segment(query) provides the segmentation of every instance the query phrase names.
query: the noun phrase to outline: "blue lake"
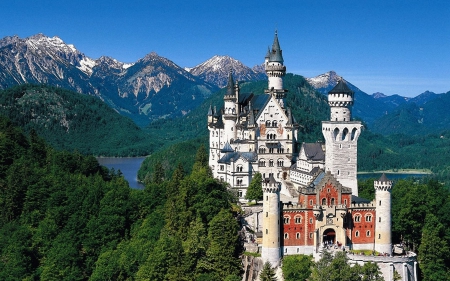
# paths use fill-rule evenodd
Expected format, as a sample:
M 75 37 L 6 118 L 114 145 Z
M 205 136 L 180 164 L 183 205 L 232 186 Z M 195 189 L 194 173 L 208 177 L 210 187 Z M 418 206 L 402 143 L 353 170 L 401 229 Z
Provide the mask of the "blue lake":
M 423 178 L 429 176 L 429 174 L 423 174 L 403 173 L 385 173 L 386 177 L 390 180 L 395 180 L 413 178 Z M 365 173 L 359 174 L 357 175 L 357 179 L 361 179 L 362 180 L 372 178 L 379 179 L 383 173 L 379 172 L 381 173 Z
M 137 181 L 137 173 L 145 157 L 101 157 L 97 159 L 100 165 L 104 166 L 110 169 L 112 168 L 116 171 L 120 170 L 125 178 L 129 183 L 130 187 L 136 189 L 143 189 L 144 185 Z

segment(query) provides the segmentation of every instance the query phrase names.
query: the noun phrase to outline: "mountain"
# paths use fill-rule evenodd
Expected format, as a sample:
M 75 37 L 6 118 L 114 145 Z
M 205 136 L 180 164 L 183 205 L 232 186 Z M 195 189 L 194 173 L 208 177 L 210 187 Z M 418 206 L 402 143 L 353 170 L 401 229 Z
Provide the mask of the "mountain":
M 150 154 L 155 147 L 159 147 L 163 143 L 156 143 L 158 140 L 145 132 L 129 119 L 119 114 L 99 99 L 95 97 L 81 94 L 60 88 L 43 85 L 31 85 L 27 84 L 13 87 L 0 91 L 0 114 L 9 118 L 15 125 L 19 126 L 26 132 L 34 131 L 54 147 L 60 150 L 77 151 L 85 155 L 122 156 L 138 156 Z
M 244 64 L 237 60 L 228 56 L 220 56 L 216 55 L 210 59 L 192 68 L 189 68 L 188 71 L 193 75 L 200 78 L 207 82 L 222 88 L 227 85 L 228 77 L 229 72 L 232 71 L 235 81 L 254 81 L 267 79 L 264 68 L 259 67 L 255 66 L 253 69 L 246 66 Z
M 426 92 L 418 96 L 401 105 L 393 111 L 387 114 L 374 122 L 372 128 L 373 131 L 381 134 L 388 135 L 392 134 L 419 135 L 442 133 L 443 131 L 450 130 L 450 112 L 447 107 L 450 103 L 450 92 L 443 94 L 437 94 L 430 92 Z
M 354 105 L 352 109 L 353 116 L 363 120 L 370 127 L 373 122 L 388 112 L 390 112 L 398 106 L 397 104 L 393 103 L 383 94 L 369 95 L 362 91 L 357 87 L 343 78 L 333 71 L 328 72 L 312 78 L 306 78 L 307 82 L 322 94 L 327 95 L 330 90 L 333 89 L 340 79 L 343 79 L 354 93 Z
M 182 116 L 197 106 L 208 96 L 219 88 L 189 73 L 171 61 L 152 53 L 132 64 L 126 64 L 109 57 L 102 57 L 96 60 L 91 59 L 79 51 L 72 45 L 64 43 L 61 39 L 55 36 L 51 38 L 42 34 L 38 34 L 24 39 L 17 37 L 6 37 L 0 40 L 0 89 L 5 89 L 12 86 L 28 83 L 37 84 L 43 83 L 98 97 L 118 112 L 133 119 L 136 123 L 142 126 L 153 120 L 161 118 Z

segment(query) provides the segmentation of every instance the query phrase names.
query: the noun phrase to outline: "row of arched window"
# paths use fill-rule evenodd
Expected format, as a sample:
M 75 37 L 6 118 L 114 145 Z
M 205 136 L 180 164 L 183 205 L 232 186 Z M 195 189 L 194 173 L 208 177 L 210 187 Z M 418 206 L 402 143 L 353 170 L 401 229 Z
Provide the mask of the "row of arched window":
M 349 140 L 348 139 L 349 135 L 349 131 L 348 128 L 344 128 L 340 137 L 339 139 L 339 135 L 340 131 L 339 128 L 335 128 L 333 132 L 333 136 L 336 141 L 342 140 L 343 141 Z M 353 141 L 355 138 L 357 132 L 357 128 L 353 128 L 350 136 L 350 140 Z
M 362 216 L 361 214 L 355 214 L 353 217 L 353 221 L 358 223 L 361 222 Z M 366 216 L 365 214 L 365 222 L 372 222 L 372 216 L 371 214 L 367 214 Z M 380 218 L 380 223 L 381 221 L 381 216 Z
M 366 237 L 371 237 L 371 232 L 372 231 L 368 230 L 366 232 Z M 355 231 L 355 237 L 360 237 L 360 232 L 359 231 Z
M 266 127 L 277 127 L 278 125 L 277 121 L 275 120 L 271 122 L 272 121 L 268 120 L 265 122 Z

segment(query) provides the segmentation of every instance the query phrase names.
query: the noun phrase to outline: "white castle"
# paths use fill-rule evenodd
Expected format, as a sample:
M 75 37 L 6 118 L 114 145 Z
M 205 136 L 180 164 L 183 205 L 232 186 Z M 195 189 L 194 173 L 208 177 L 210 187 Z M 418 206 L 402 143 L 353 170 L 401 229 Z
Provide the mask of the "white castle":
M 357 174 L 357 143 L 362 127 L 361 122 L 352 120 L 351 109 L 354 99 L 354 94 L 342 79 L 328 94 L 328 104 L 330 108 L 330 121 L 322 121 L 322 132 L 326 143 L 303 143 L 298 151 L 297 133 L 299 126 L 285 102 L 287 91 L 283 87 L 283 81 L 286 71 L 277 33 L 276 32 L 272 48 L 268 50 L 264 64 L 268 79 L 268 88 L 260 95 L 240 92 L 239 84 L 234 82 L 230 72 L 223 108 L 219 110 L 210 107 L 208 113 L 208 128 L 210 133 L 209 162 L 214 177 L 228 183 L 229 187 L 235 191 L 241 201 L 245 203 L 245 194 L 254 174 L 258 172 L 263 176 L 263 210 L 254 214 L 256 223 L 255 231 L 262 234 L 261 255 L 264 262 L 268 261 L 274 266 L 278 266 L 283 255 L 298 254 L 312 254 L 318 257 L 325 244 L 339 244 L 339 248 L 358 250 L 372 250 L 383 256 L 372 257 L 349 255 L 350 260 L 355 263 L 376 262 L 380 267 L 386 280 L 392 280 L 396 270 L 404 280 L 412 280 L 417 276 L 415 256 L 399 258 L 392 255 L 391 222 L 391 193 L 392 183 L 384 175 L 374 183 L 376 198 L 372 201 L 358 197 Z

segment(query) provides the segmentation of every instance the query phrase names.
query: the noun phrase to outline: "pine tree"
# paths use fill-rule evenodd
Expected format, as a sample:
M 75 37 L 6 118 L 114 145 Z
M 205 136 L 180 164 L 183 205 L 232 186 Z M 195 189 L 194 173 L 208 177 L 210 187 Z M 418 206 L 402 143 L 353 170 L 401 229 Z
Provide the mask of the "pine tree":
M 263 268 L 260 274 L 260 281 L 276 281 L 277 279 L 275 275 L 275 272 L 270 263 L 268 261 L 264 263 Z
M 262 177 L 261 173 L 257 172 L 252 179 L 252 180 L 248 188 L 246 193 L 245 198 L 250 201 L 255 200 L 256 204 L 258 200 L 262 200 L 263 198 L 262 181 Z

